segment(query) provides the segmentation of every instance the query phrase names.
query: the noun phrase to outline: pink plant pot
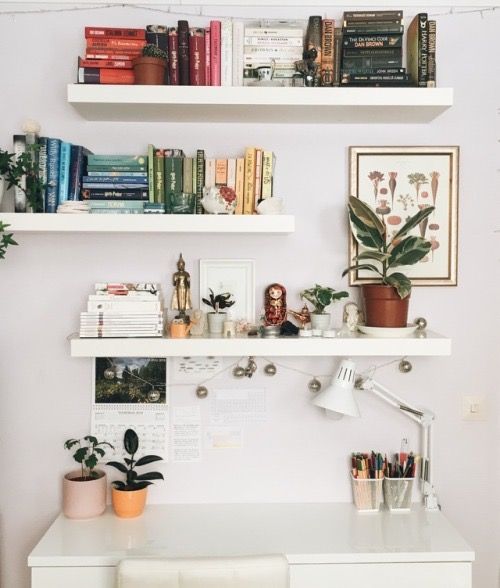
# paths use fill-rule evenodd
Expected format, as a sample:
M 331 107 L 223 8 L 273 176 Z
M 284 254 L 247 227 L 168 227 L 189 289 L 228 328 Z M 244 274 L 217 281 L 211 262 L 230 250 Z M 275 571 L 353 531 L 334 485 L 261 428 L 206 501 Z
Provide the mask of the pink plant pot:
M 66 517 L 74 519 L 85 519 L 99 516 L 103 513 L 106 507 L 106 500 L 107 478 L 105 473 L 101 471 L 97 471 L 98 477 L 90 480 L 77 480 L 81 475 L 81 470 L 75 470 L 65 475 L 63 479 L 63 512 Z

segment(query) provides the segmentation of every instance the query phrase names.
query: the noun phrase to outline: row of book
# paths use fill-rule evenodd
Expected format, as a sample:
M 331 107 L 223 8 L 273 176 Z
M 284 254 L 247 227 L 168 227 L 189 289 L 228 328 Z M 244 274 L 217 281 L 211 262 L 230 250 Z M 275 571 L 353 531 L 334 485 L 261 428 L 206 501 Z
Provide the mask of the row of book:
M 87 305 L 87 310 L 80 314 L 80 337 L 84 338 L 129 337 L 161 337 L 163 333 L 164 312 L 161 285 L 154 283 L 140 283 L 136 284 L 118 283 L 96 283 L 93 293 L 88 296 Z
M 78 79 L 81 83 L 134 84 L 133 60 L 138 57 L 146 44 L 154 44 L 168 55 L 165 85 L 197 85 L 234 86 L 268 84 L 271 77 L 273 85 L 343 86 L 348 85 L 409 85 L 431 87 L 436 85 L 436 22 L 428 19 L 427 13 L 420 13 L 412 21 L 407 32 L 407 68 L 403 62 L 404 23 L 402 10 L 345 11 L 341 22 L 319 16 L 310 16 L 308 20 L 271 20 L 243 21 L 228 19 L 210 21 L 206 27 L 190 27 L 187 20 L 179 20 L 176 27 L 149 24 L 145 29 L 85 27 L 86 49 L 85 58 L 79 58 Z

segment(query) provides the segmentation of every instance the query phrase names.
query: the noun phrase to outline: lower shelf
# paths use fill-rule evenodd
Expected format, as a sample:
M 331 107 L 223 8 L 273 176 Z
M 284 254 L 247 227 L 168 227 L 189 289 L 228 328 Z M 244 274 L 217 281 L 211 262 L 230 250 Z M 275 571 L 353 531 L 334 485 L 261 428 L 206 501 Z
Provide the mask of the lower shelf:
M 192 337 L 184 339 L 156 338 L 123 338 L 83 339 L 76 336 L 71 338 L 71 356 L 76 357 L 174 357 L 199 356 L 237 357 L 241 356 L 304 357 L 337 356 L 443 356 L 451 355 L 451 340 L 433 332 L 427 331 L 403 338 L 381 338 L 364 335 L 355 335 L 351 337 L 325 338 L 287 338 L 269 339 L 247 337 L 227 338 L 216 337 L 204 338 Z

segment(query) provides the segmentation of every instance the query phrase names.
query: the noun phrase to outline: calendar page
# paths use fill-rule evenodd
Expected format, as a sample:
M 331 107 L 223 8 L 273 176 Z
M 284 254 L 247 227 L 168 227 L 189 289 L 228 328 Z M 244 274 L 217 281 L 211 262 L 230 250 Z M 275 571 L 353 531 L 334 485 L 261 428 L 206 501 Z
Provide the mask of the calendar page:
M 114 446 L 114 450 L 107 451 L 107 458 L 121 460 L 125 455 L 123 444 L 123 436 L 126 429 L 131 428 L 137 433 L 140 442 L 138 456 L 146 454 L 156 454 L 168 460 L 169 416 L 167 394 L 167 358 L 123 358 L 109 357 L 95 359 L 93 380 L 94 386 L 91 421 L 92 434 L 100 440 L 106 440 Z

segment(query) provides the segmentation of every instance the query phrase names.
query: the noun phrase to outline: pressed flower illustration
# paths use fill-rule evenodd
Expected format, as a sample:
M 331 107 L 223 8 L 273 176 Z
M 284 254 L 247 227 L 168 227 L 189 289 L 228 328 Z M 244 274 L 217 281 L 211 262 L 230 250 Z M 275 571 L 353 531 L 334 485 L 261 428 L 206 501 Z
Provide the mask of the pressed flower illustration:
M 391 201 L 392 209 L 394 206 L 394 196 L 397 184 L 397 172 L 391 171 L 389 173 L 389 187 L 391 194 Z
M 403 211 L 407 211 L 409 207 L 413 207 L 414 205 L 414 201 L 413 197 L 409 194 L 404 195 L 400 194 L 397 199 L 397 203 L 398 201 L 403 207 Z
M 379 171 L 371 171 L 368 175 L 368 177 L 371 181 L 373 185 L 375 201 L 377 200 L 380 182 L 384 180 L 384 174 Z
M 425 174 L 418 172 L 414 172 L 416 173 L 408 174 L 408 178 L 409 184 L 415 186 L 417 202 L 420 194 L 420 189 L 422 185 L 428 184 L 427 178 Z

